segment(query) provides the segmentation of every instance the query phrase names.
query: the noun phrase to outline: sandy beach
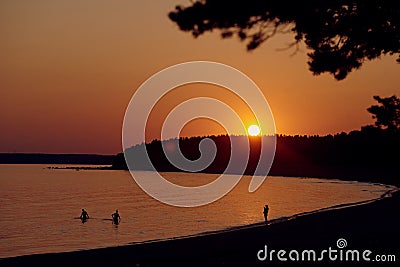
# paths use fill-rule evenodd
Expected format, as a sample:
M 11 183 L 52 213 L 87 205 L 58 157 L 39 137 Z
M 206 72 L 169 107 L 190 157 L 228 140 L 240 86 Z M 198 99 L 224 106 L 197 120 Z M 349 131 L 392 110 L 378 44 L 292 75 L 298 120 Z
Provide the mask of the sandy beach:
M 394 192 L 378 200 L 348 207 L 339 207 L 272 222 L 268 225 L 260 224 L 246 226 L 218 232 L 202 234 L 195 236 L 114 247 L 72 252 L 30 255 L 4 259 L 0 260 L 0 266 L 170 266 L 248 266 L 305 265 L 322 263 L 331 265 L 350 266 L 358 265 L 362 266 L 374 264 L 395 266 L 400 259 L 400 228 L 400 192 Z M 277 258 L 276 251 L 286 250 L 288 254 L 292 250 L 316 250 L 318 260 L 319 252 L 330 247 L 338 251 L 337 243 L 339 239 L 344 239 L 347 245 L 341 250 L 358 250 L 362 252 L 370 249 L 369 262 L 362 259 L 359 261 L 331 260 L 326 253 L 321 262 L 303 261 L 292 261 L 286 253 L 287 262 L 282 262 Z M 257 256 L 264 258 L 265 245 L 269 254 L 274 249 L 276 253 L 262 261 Z M 387 262 L 376 262 L 375 255 L 384 255 Z M 388 256 L 392 257 L 389 262 Z

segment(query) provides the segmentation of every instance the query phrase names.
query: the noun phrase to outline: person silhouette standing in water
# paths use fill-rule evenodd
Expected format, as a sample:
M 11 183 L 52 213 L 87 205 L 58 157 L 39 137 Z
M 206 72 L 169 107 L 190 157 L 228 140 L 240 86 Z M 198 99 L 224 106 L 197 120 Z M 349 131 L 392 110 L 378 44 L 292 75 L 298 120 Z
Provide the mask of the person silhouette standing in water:
M 88 214 L 85 210 L 86 209 L 82 209 L 82 212 L 79 218 L 81 219 L 82 223 L 84 223 L 89 219 L 89 215 Z
M 116 211 L 116 212 L 111 215 L 112 217 L 113 224 L 118 225 L 120 223 L 121 219 L 121 218 L 118 212 L 118 208 Z
M 264 207 L 263 212 L 264 217 L 265 221 L 266 225 L 268 221 L 268 217 L 269 207 L 267 203 Z

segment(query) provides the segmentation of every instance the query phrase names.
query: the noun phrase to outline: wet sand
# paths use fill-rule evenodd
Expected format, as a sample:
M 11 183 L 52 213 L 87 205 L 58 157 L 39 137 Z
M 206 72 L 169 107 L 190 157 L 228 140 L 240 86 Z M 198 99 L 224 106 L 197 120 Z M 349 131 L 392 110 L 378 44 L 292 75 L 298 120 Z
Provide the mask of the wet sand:
M 301 251 L 305 249 L 313 249 L 319 252 L 330 247 L 337 249 L 337 240 L 343 238 L 347 241 L 347 245 L 344 249 L 372 250 L 371 258 L 378 254 L 395 255 L 397 262 L 354 262 L 330 261 L 327 256 L 323 260 L 324 265 L 351 266 L 366 266 L 370 265 L 385 266 L 396 266 L 400 260 L 400 192 L 395 192 L 378 200 L 348 207 L 339 207 L 294 217 L 287 220 L 273 221 L 268 225 L 258 224 L 217 232 L 198 235 L 189 237 L 115 247 L 72 252 L 32 255 L 0 259 L 0 266 L 166 266 L 280 266 L 284 265 L 299 266 L 317 265 L 322 263 L 286 261 L 281 263 L 275 255 L 274 260 L 259 261 L 256 253 L 267 245 L 269 251 L 273 249 L 277 251 L 283 249 L 288 252 L 294 249 Z

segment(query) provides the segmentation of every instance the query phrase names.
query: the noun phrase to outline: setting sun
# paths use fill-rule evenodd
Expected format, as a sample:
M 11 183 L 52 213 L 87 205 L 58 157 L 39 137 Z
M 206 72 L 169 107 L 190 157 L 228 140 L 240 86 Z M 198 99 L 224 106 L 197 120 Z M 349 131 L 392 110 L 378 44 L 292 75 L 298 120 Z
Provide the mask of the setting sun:
M 256 136 L 260 134 L 260 130 L 259 126 L 255 125 L 251 125 L 248 129 L 248 134 L 251 136 Z

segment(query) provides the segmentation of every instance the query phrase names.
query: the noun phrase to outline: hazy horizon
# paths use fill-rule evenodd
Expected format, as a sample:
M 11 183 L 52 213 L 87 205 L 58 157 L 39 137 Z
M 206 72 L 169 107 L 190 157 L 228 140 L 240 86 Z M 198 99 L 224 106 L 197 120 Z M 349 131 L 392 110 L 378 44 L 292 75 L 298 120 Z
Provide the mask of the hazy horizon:
M 0 154 L 51 154 L 55 155 L 60 154 L 60 155 L 65 154 L 89 155 L 97 155 L 112 156 L 123 152 L 121 147 L 121 150 L 114 153 L 107 154 L 97 153 L 75 152 L 70 152 L 66 153 L 60 152 L 45 152 L 35 151 L 31 152 L 23 151 L 0 151 Z M 162 139 L 157 139 L 157 138 L 152 140 L 146 141 L 146 144 L 156 141 L 167 142 L 175 139 L 184 138 L 205 138 L 213 136 L 227 136 L 244 137 L 255 138 L 248 135 L 228 135 L 223 133 L 221 134 L 199 135 L 183 136 L 174 138 Z M 316 136 L 323 137 L 331 135 L 338 135 L 344 132 L 343 130 L 342 132 L 333 133 L 329 133 L 321 135 L 316 134 L 312 135 L 302 134 L 284 134 L 276 133 L 275 136 L 292 136 L 290 137 L 301 136 L 314 137 Z M 138 143 L 131 146 L 134 147 L 140 145 L 144 143 Z M 268 137 L 272 135 L 261 135 Z M 355 129 L 354 131 L 361 130 L 359 129 Z M 258 139 L 261 136 L 257 136 Z M 350 132 L 345 132 L 347 134 Z

